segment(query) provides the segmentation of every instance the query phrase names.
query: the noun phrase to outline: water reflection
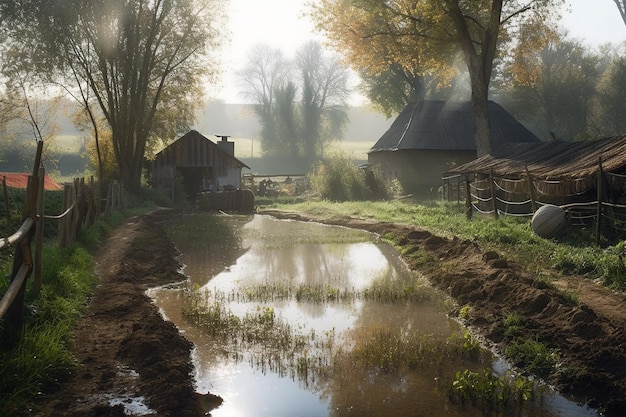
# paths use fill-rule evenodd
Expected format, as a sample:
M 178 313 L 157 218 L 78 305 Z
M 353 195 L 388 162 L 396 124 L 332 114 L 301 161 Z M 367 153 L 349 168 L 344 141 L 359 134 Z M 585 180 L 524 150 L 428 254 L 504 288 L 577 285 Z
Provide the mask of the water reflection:
M 218 226 L 229 244 L 215 246 L 201 237 L 217 226 L 205 215 L 196 219 L 183 218 L 170 225 L 170 236 L 181 252 L 186 273 L 198 288 L 198 294 L 210 293 L 209 303 L 220 303 L 237 317 L 271 311 L 273 317 L 309 343 L 306 347 L 282 357 L 274 352 L 272 343 L 251 345 L 214 336 L 211 329 L 196 325 L 181 314 L 182 290 L 160 289 L 151 292 L 166 317 L 173 321 L 195 346 L 194 359 L 198 391 L 219 394 L 225 399 L 223 406 L 212 412 L 214 416 L 481 416 L 484 412 L 474 407 L 450 403 L 449 387 L 456 371 L 466 369 L 480 369 L 491 366 L 492 358 L 486 353 L 471 357 L 458 351 L 463 330 L 443 313 L 446 300 L 408 271 L 393 248 L 380 242 L 371 234 L 347 229 L 290 221 L 280 221 L 263 216 L 219 218 L 225 225 Z M 397 347 L 386 352 L 377 366 L 365 366 L 367 353 L 376 337 L 383 338 L 381 345 L 396 337 L 418 340 L 414 353 L 421 358 L 412 365 L 387 368 L 382 364 L 394 362 L 402 349 Z M 320 288 L 320 284 L 331 291 L 344 291 L 355 296 L 331 302 L 312 302 L 292 295 L 303 288 Z M 568 404 L 566 411 L 534 410 L 521 415 L 551 416 L 595 414 Z M 286 296 L 247 298 L 241 293 L 258 288 L 279 288 L 285 290 Z M 423 297 L 385 301 L 386 291 L 395 286 L 398 290 L 393 294 L 417 290 Z M 382 289 L 375 297 L 370 296 L 375 288 Z

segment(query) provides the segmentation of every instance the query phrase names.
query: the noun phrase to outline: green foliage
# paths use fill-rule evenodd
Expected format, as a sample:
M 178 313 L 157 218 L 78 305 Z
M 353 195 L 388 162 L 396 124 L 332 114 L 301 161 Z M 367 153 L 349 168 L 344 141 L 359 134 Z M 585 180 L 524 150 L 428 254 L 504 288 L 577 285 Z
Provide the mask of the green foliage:
M 531 400 L 535 397 L 535 382 L 531 380 L 516 376 L 510 373 L 500 376 L 494 375 L 490 368 L 477 372 L 467 369 L 466 370 L 457 372 L 455 379 L 452 383 L 450 391 L 451 398 L 463 404 L 468 401 L 473 405 L 480 406 L 484 409 L 491 410 L 509 410 L 515 405 L 514 400 L 519 404 Z
M 510 313 L 505 316 L 503 320 L 503 324 L 505 328 L 504 333 L 506 337 L 513 338 L 518 337 L 521 333 L 523 329 L 522 324 L 522 320 L 520 316 L 516 313 Z
M 388 194 L 382 176 L 378 170 L 362 169 L 356 166 L 347 155 L 336 154 L 330 158 L 327 162 L 318 164 L 310 176 L 312 189 L 321 195 L 322 198 L 332 201 L 353 201 L 376 200 L 386 198 Z
M 556 354 L 543 344 L 538 341 L 526 338 L 519 338 L 506 347 L 505 352 L 506 357 L 514 361 L 519 366 L 528 371 L 529 373 L 545 377 L 553 372 L 556 366 Z
M 558 241 L 543 239 L 533 233 L 528 220 L 511 217 L 501 217 L 495 222 L 492 217 L 476 216 L 469 222 L 464 214 L 462 206 L 456 203 L 430 200 L 402 199 L 402 200 L 364 202 L 348 201 L 337 203 L 318 201 L 308 201 L 304 203 L 281 205 L 280 209 L 299 211 L 321 217 L 348 216 L 407 224 L 427 228 L 439 235 L 476 241 L 486 250 L 495 250 L 534 269 L 539 279 L 543 279 L 542 271 L 554 270 L 566 274 L 581 274 L 590 279 L 599 280 L 609 287 L 618 290 L 626 290 L 626 266 L 624 262 L 625 244 L 618 240 L 605 248 L 591 247 L 592 237 L 587 230 L 572 227 Z
M 75 364 L 70 348 L 74 327 L 85 310 L 88 297 L 91 293 L 95 281 L 93 257 L 89 251 L 95 249 L 113 227 L 120 224 L 125 217 L 121 212 L 99 220 L 92 228 L 82 231 L 79 240 L 63 250 L 51 244 L 44 245 L 43 252 L 44 263 L 41 292 L 36 296 L 28 285 L 25 298 L 28 306 L 20 339 L 15 347 L 0 346 L 0 416 L 10 416 L 25 415 L 25 410 L 32 410 L 37 400 L 43 394 L 55 388 L 69 376 Z M 3 257 L 8 251 L 0 252 L 0 271 L 4 274 L 10 270 L 11 257 Z M 0 290 L 6 282 L 3 277 L 0 281 Z

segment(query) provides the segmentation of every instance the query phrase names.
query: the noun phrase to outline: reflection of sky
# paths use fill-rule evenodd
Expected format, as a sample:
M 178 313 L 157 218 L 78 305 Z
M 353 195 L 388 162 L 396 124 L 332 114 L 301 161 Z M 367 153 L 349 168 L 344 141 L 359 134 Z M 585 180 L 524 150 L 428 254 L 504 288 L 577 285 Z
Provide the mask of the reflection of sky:
M 220 346 L 206 329 L 195 326 L 183 318 L 180 312 L 180 292 L 163 289 L 150 292 L 165 315 L 174 322 L 195 346 L 193 354 L 198 392 L 211 392 L 224 398 L 224 405 L 210 413 L 214 416 L 230 417 L 247 416 L 263 417 L 294 416 L 378 416 L 401 415 L 454 416 L 464 417 L 482 415 L 478 410 L 458 409 L 448 403 L 446 387 L 438 387 L 432 373 L 421 371 L 384 375 L 367 370 L 354 369 L 346 381 L 332 379 L 323 387 L 304 389 L 301 383 L 287 376 L 282 377 L 268 370 L 264 373 L 250 365 L 244 351 L 239 353 L 241 361 L 225 359 L 224 350 L 232 352 L 232 346 Z M 231 254 L 221 259 L 234 259 L 231 265 L 197 280 L 191 273 L 192 282 L 205 283 L 201 289 L 229 293 L 243 287 L 272 283 L 327 285 L 334 288 L 360 291 L 379 281 L 407 279 L 409 273 L 392 247 L 375 243 L 372 235 L 316 224 L 276 220 L 256 215 L 243 229 L 242 247 L 236 259 Z M 269 303 L 254 302 L 230 303 L 227 308 L 240 317 L 264 307 L 273 307 L 276 318 L 287 322 L 300 333 L 321 335 L 332 330 L 337 342 L 352 346 L 365 329 L 384 328 L 399 330 L 403 333 L 417 332 L 430 338 L 446 338 L 458 329 L 458 324 L 444 316 L 436 304 L 396 303 L 381 303 L 361 300 L 343 303 L 312 303 L 283 300 Z M 194 271 L 193 260 L 201 260 L 203 274 L 210 270 L 204 253 L 200 250 L 194 254 L 192 244 L 188 252 L 183 253 L 183 260 L 190 265 L 185 272 Z M 449 372 L 467 367 L 463 362 L 447 357 L 441 367 L 450 368 Z M 555 416 L 540 409 L 535 416 Z
M 316 417 L 328 415 L 328 404 L 319 398 L 316 394 L 299 387 L 289 377 L 280 377 L 270 372 L 264 374 L 257 370 L 252 369 L 246 362 L 237 364 L 224 364 L 217 369 L 213 369 L 208 376 L 212 382 L 211 386 L 201 386 L 205 378 L 200 378 L 199 391 L 204 392 L 209 391 L 218 393 L 224 400 L 223 406 L 211 411 L 211 416 L 218 417 L 281 417 L 309 416 Z
M 254 245 L 229 268 L 218 274 L 205 285 L 203 289 L 217 289 L 228 292 L 238 286 L 246 286 L 274 282 L 294 285 L 307 284 L 322 284 L 343 289 L 363 290 L 369 286 L 372 280 L 389 270 L 387 259 L 374 243 L 357 243 L 348 245 L 336 244 L 303 244 L 288 248 L 265 248 Z

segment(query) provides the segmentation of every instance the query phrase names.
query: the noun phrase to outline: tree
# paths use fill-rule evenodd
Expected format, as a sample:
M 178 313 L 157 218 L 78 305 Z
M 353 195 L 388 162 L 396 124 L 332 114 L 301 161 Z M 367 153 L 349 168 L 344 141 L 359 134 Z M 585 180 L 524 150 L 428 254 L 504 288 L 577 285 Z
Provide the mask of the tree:
M 455 53 L 461 51 L 467 68 L 471 85 L 471 99 L 474 111 L 476 130 L 475 135 L 478 154 L 482 155 L 491 152 L 491 136 L 487 108 L 489 89 L 494 63 L 502 40 L 509 38 L 514 23 L 526 19 L 543 19 L 548 11 L 557 7 L 560 1 L 530 0 L 525 2 L 514 0 L 476 0 L 470 1 L 448 0 L 439 1 L 431 0 L 418 2 L 407 0 L 384 1 L 370 0 L 353 1 L 349 0 L 322 0 L 319 6 L 313 6 L 312 14 L 318 28 L 324 31 L 335 47 L 346 54 L 351 64 L 356 68 L 368 68 L 373 75 L 378 64 L 380 74 L 387 66 L 384 61 L 400 63 L 410 74 L 439 74 L 441 79 L 450 78 L 454 71 L 450 64 Z
M 626 133 L 626 120 L 624 116 L 626 113 L 626 57 L 622 56 L 614 59 L 602 76 L 598 84 L 598 89 L 596 123 L 601 131 L 604 135 L 614 135 Z
M 301 76 L 301 84 L 302 94 L 301 103 L 302 125 L 302 137 L 304 149 L 304 155 L 312 163 L 318 156 L 322 156 L 324 147 L 333 137 L 339 137 L 348 119 L 345 109 L 349 92 L 347 87 L 348 79 L 348 72 L 341 64 L 337 56 L 323 55 L 321 46 L 318 42 L 310 41 L 299 50 L 296 57 L 296 64 Z
M 262 44 L 254 47 L 249 55 L 247 64 L 239 75 L 244 95 L 253 103 L 253 107 L 261 122 L 261 135 L 265 154 L 279 157 L 304 158 L 310 163 L 323 154 L 324 147 L 330 140 L 340 137 L 347 120 L 345 107 L 349 92 L 347 85 L 348 81 L 348 72 L 341 64 L 337 56 L 324 54 L 319 43 L 309 42 L 299 49 L 294 61 L 287 60 L 281 51 Z
M 286 85 L 291 77 L 290 72 L 290 64 L 284 56 L 282 51 L 271 47 L 265 44 L 258 44 L 252 48 L 247 57 L 247 64 L 239 74 L 239 78 L 243 95 L 254 104 L 253 108 L 260 120 L 264 154 L 279 155 L 286 147 L 278 133 L 275 118 L 275 110 L 278 105 L 276 95 L 286 94 Z M 285 106 L 284 96 L 280 105 Z
M 139 187 L 146 150 L 157 141 L 173 137 L 192 121 L 194 103 L 198 102 L 202 77 L 215 75 L 215 69 L 207 65 L 207 55 L 211 47 L 216 47 L 219 36 L 217 23 L 220 2 L 216 0 L 93 0 L 88 2 L 77 0 L 19 0 L 2 3 L 1 14 L 11 17 L 10 34 L 15 42 L 28 46 L 23 59 L 35 64 L 54 81 L 70 89 L 80 84 L 83 92 L 88 89 L 93 95 L 82 94 L 85 109 L 97 109 L 107 122 L 111 132 L 112 143 L 121 181 L 133 190 Z M 93 122 L 94 128 L 98 124 L 95 116 Z
M 622 18 L 622 19 L 626 25 L 626 1 L 624 0 L 614 0 L 615 3 Z
M 509 109 L 522 120 L 530 121 L 536 118 L 541 118 L 540 129 L 546 138 L 551 135 L 561 139 L 572 139 L 588 130 L 589 125 L 588 121 L 598 75 L 598 56 L 590 51 L 577 41 L 568 39 L 566 34 L 560 34 L 551 28 L 541 25 L 527 25 L 520 30 L 520 36 L 523 40 L 511 51 L 511 57 L 504 66 L 502 83 L 503 95 L 508 101 Z M 523 45 L 534 44 L 532 49 Z

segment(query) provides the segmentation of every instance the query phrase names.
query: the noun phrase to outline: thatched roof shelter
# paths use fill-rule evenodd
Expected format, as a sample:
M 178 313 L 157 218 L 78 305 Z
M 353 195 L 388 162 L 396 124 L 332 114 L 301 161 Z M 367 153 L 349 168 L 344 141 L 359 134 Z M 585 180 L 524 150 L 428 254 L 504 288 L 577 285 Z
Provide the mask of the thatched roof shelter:
M 474 160 L 449 171 L 446 175 L 467 174 L 489 174 L 492 169 L 495 176 L 513 179 L 522 178 L 526 175 L 526 167 L 534 178 L 540 178 L 546 180 L 569 180 L 595 176 L 598 170 L 600 161 L 605 172 L 616 173 L 626 173 L 626 135 L 589 141 L 573 142 L 555 141 L 539 143 L 525 143 L 511 144 L 497 148 L 490 154 Z

